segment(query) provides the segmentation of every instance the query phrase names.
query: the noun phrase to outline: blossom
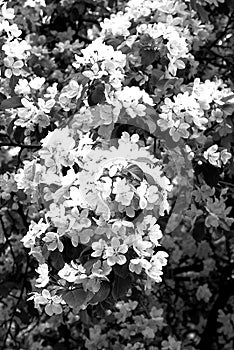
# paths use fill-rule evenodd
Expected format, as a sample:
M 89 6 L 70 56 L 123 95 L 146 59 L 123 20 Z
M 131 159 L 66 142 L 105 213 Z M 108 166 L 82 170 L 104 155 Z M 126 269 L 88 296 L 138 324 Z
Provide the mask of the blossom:
M 62 308 L 61 303 L 62 305 L 63 301 L 61 297 L 57 295 L 51 295 L 50 291 L 46 289 L 43 289 L 41 293 L 42 294 L 37 293 L 33 293 L 33 295 L 27 300 L 34 300 L 35 306 L 37 308 L 39 308 L 40 305 L 45 305 L 45 312 L 50 316 L 52 316 L 54 314 L 61 314 L 62 312 Z
M 125 244 L 121 244 L 119 239 L 115 237 L 113 237 L 111 241 L 111 246 L 106 247 L 104 253 L 104 259 L 107 259 L 107 264 L 110 266 L 112 266 L 116 264 L 122 265 L 126 263 L 127 260 L 124 254 L 128 251 L 128 246 Z
M 105 18 L 101 25 L 102 30 L 101 34 L 105 35 L 122 36 L 126 37 L 130 34 L 129 30 L 128 30 L 131 25 L 131 23 L 129 20 L 129 16 L 120 11 L 116 14 L 111 14 L 110 18 Z
M 103 239 L 99 239 L 99 241 L 95 242 L 92 243 L 92 249 L 95 251 L 91 253 L 91 256 L 96 257 L 102 256 L 106 247 L 106 243 Z
M 134 194 L 131 190 L 131 187 L 126 183 L 126 179 L 120 179 L 118 176 L 113 184 L 113 193 L 116 194 L 116 201 L 120 202 L 121 204 L 126 206 L 130 205 L 132 199 Z
M 21 75 L 22 69 L 24 65 L 24 62 L 21 60 L 17 60 L 15 61 L 13 57 L 7 57 L 3 59 L 4 63 L 4 64 L 6 67 L 5 73 L 4 73 L 7 78 L 11 78 L 12 75 L 18 76 Z
M 2 8 L 1 6 L 2 15 L 5 19 L 9 19 L 10 20 L 14 19 L 15 15 L 14 13 L 14 9 L 12 8 L 7 8 L 7 4 L 5 4 L 7 3 L 3 4 Z
M 55 232 L 47 232 L 44 238 L 41 239 L 46 243 L 48 250 L 49 250 L 53 251 L 57 249 L 61 252 L 62 252 L 64 247 L 63 244 L 60 239 L 58 234 Z
M 204 284 L 198 287 L 196 294 L 196 297 L 198 301 L 203 300 L 208 303 L 211 297 L 212 297 L 212 293 L 211 293 L 207 283 L 205 284 Z
M 106 260 L 102 262 L 99 259 L 97 262 L 93 264 L 92 268 L 92 272 L 91 277 L 93 276 L 97 277 L 102 278 L 106 277 L 110 273 L 112 269 L 108 264 Z
M 35 271 L 41 275 L 37 278 L 35 286 L 39 288 L 44 287 L 49 283 L 49 273 L 48 266 L 46 263 L 42 264 L 35 270 Z
M 64 267 L 58 272 L 59 277 L 66 280 L 67 282 L 72 283 L 82 283 L 87 277 L 85 268 L 81 265 L 76 264 L 73 262 L 72 261 L 70 265 L 66 263 L 65 263 Z
M 72 149 L 75 145 L 75 141 L 70 135 L 70 131 L 68 127 L 66 127 L 62 129 L 56 129 L 53 131 L 48 133 L 48 135 L 41 141 L 44 148 L 47 147 L 57 147 L 59 144 L 63 149 L 67 150 Z
M 24 59 L 26 58 L 31 47 L 28 43 L 24 40 L 19 41 L 18 39 L 14 39 L 13 41 L 6 42 L 2 47 L 2 49 L 8 57 L 14 57 L 19 59 L 20 60 Z
M 36 238 L 40 238 L 46 231 L 49 227 L 50 226 L 48 223 L 44 223 L 42 218 L 38 223 L 32 221 L 29 227 L 29 229 L 27 233 L 21 240 L 25 248 L 30 248 L 34 247 L 36 240 Z
M 161 268 L 167 264 L 167 259 L 168 255 L 166 252 L 162 251 L 158 251 L 155 255 L 152 256 L 150 260 L 151 266 L 150 268 L 146 270 L 146 274 L 153 280 L 157 282 L 161 282 L 162 279 L 161 276 L 163 273 Z
M 115 95 L 117 99 L 121 102 L 124 108 L 126 108 L 127 113 L 129 114 L 131 118 L 135 118 L 137 115 L 140 116 L 144 116 L 146 113 L 146 106 L 149 105 L 153 106 L 153 101 L 151 97 L 143 90 L 140 90 L 139 87 L 134 86 L 130 87 L 126 86 L 121 90 L 116 92 Z
M 17 94 L 21 94 L 25 95 L 29 94 L 31 90 L 30 91 L 30 87 L 28 83 L 27 79 L 19 79 L 19 80 L 15 87 L 15 91 Z
M 29 86 L 33 89 L 37 90 L 41 90 L 40 89 L 45 82 L 45 78 L 43 77 L 37 77 L 33 78 L 29 83 Z
M 142 268 L 146 270 L 148 270 L 152 267 L 151 266 L 150 262 L 146 259 L 142 257 L 141 258 L 137 258 L 133 259 L 130 260 L 129 269 L 132 273 L 133 272 L 137 274 L 140 274 L 142 270 Z
M 204 158 L 208 160 L 209 160 L 210 163 L 215 166 L 219 164 L 218 159 L 219 161 L 219 152 L 217 152 L 218 148 L 218 145 L 213 145 L 207 149 L 204 153 Z

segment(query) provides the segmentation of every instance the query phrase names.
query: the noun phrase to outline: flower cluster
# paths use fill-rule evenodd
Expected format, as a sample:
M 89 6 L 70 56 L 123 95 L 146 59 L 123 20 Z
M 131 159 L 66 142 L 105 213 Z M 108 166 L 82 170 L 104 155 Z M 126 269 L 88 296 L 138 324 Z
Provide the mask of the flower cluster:
M 89 293 L 97 293 L 101 287 L 101 281 L 109 281 L 108 277 L 114 265 L 129 265 L 129 271 L 137 275 L 144 271 L 147 281 L 147 286 L 150 287 L 152 281 L 161 282 L 162 268 L 166 263 L 168 254 L 162 251 L 154 252 L 154 248 L 160 246 L 159 241 L 163 236 L 160 227 L 157 223 L 157 218 L 169 210 L 167 195 L 171 188 L 170 182 L 162 172 L 160 161 L 153 157 L 146 148 L 138 145 L 139 135 L 131 135 L 124 131 L 117 148 L 113 146 L 106 150 L 99 147 L 92 148 L 95 143 L 92 139 L 80 133 L 78 147 L 76 147 L 75 140 L 71 135 L 68 128 L 61 130 L 57 129 L 49 134 L 42 142 L 43 148 L 39 152 L 42 163 L 26 163 L 24 170 L 15 177 L 19 188 L 29 189 L 29 194 L 33 196 L 36 186 L 42 195 L 41 199 L 48 208 L 46 215 L 46 222 L 32 223 L 29 231 L 22 241 L 24 246 L 31 249 L 30 253 L 36 257 L 40 264 L 37 270 L 40 276 L 37 280 L 36 287 L 44 287 L 50 284 L 51 288 L 55 288 L 49 278 L 49 271 L 48 266 L 43 257 L 42 250 L 64 252 L 64 239 L 69 238 L 74 248 L 81 244 L 92 248 L 91 257 L 95 259 L 92 264 L 84 265 L 74 261 L 66 265 L 57 272 L 62 282 L 60 288 L 68 283 L 74 288 L 78 285 L 88 294 L 84 302 L 88 303 L 91 298 Z M 36 294 L 36 304 L 45 304 L 45 299 L 38 299 Z M 61 174 L 64 166 L 69 168 L 67 175 Z M 80 170 L 76 173 L 73 168 L 76 162 Z M 138 211 L 143 213 L 138 218 Z
M 173 99 L 166 97 L 163 104 L 160 106 L 161 112 L 159 115 L 159 119 L 157 123 L 161 130 L 165 131 L 169 129 L 169 133 L 174 141 L 177 142 L 182 138 L 195 138 L 199 137 L 201 131 L 203 131 L 215 123 L 223 123 L 225 119 L 225 112 L 222 108 L 225 98 L 232 96 L 229 88 L 225 88 L 221 81 L 212 82 L 207 80 L 202 84 L 198 78 L 194 80 L 193 86 L 189 87 L 181 87 L 182 91 L 178 95 L 173 97 Z

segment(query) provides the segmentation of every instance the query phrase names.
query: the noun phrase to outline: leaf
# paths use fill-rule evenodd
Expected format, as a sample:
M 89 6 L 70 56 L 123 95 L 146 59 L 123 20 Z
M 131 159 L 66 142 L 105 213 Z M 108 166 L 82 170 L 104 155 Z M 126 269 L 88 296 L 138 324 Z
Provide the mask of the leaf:
M 212 187 L 216 186 L 219 180 L 219 178 L 220 172 L 218 168 L 208 163 L 203 163 L 200 167 L 200 169 L 203 175 L 205 182 L 211 187 Z
M 88 99 L 89 106 L 93 106 L 97 105 L 97 104 L 105 101 L 105 85 L 101 83 L 94 88 L 94 89 L 89 96 Z
M 116 51 L 116 49 L 122 42 L 122 39 L 120 38 L 115 38 L 111 37 L 107 39 L 106 42 L 107 45 L 111 45 Z
M 126 295 L 126 294 L 131 286 L 131 279 L 129 275 L 127 278 L 122 278 L 116 275 L 115 274 L 115 279 L 112 288 L 112 295 L 115 300 L 116 300 Z
M 119 265 L 117 264 L 113 266 L 113 270 L 116 275 L 122 278 L 126 279 L 129 273 L 129 271 L 128 264 L 126 263 L 123 265 Z
M 131 165 L 126 168 L 126 169 L 133 177 L 140 181 L 142 181 L 144 176 L 144 174 L 141 168 L 136 165 Z
M 87 310 L 80 310 L 79 314 L 80 318 L 80 322 L 81 320 L 82 324 L 89 325 L 91 322 L 90 316 L 88 314 Z
M 178 142 L 175 142 L 169 134 L 169 132 L 167 131 L 161 131 L 159 127 L 158 127 L 154 133 L 155 136 L 160 139 L 165 141 L 165 145 L 169 148 L 167 149 L 172 149 L 178 146 Z
M 17 285 L 15 282 L 10 282 L 10 281 L 8 282 L 4 282 L 4 284 L 1 284 L 0 287 L 0 296 L 5 297 L 7 297 L 8 296 L 10 291 L 15 288 L 16 290 L 18 286 Z
M 19 76 L 12 75 L 10 79 L 9 86 L 11 90 L 13 96 L 15 94 L 14 90 L 16 85 L 17 85 L 17 84 L 19 80 Z
M 225 104 L 220 106 L 220 107 L 226 116 L 231 115 L 233 114 L 234 110 L 234 103 L 225 103 Z
M 229 95 L 222 98 L 221 97 L 221 101 L 225 102 L 229 101 L 229 100 L 234 98 L 234 94 L 231 94 Z
M 194 228 L 192 234 L 193 238 L 198 242 L 200 242 L 205 239 L 206 229 L 205 222 L 204 218 L 197 218 L 196 223 L 195 221 Z
M 92 304 L 99 303 L 103 301 L 109 296 L 111 288 L 110 289 L 110 284 L 106 281 L 102 281 L 101 286 L 99 290 L 89 302 Z
M 56 270 L 60 270 L 64 267 L 65 263 L 63 257 L 63 255 L 57 250 L 51 252 L 49 257 L 50 257 L 51 264 Z
M 83 245 L 80 244 L 76 247 L 73 246 L 70 239 L 65 239 L 63 243 L 64 243 L 64 252 L 63 250 L 64 261 L 68 263 L 71 261 L 76 259 L 79 258 L 81 253 L 83 249 Z
M 150 175 L 146 173 L 144 174 L 146 175 L 144 175 L 149 185 L 155 185 L 156 184 L 154 178 Z
M 23 143 L 25 137 L 24 133 L 26 129 L 27 128 L 23 128 L 20 126 L 16 126 L 16 127 L 14 131 L 13 137 L 16 142 L 19 143 Z
M 140 53 L 142 65 L 147 66 L 149 66 L 151 64 L 158 58 L 158 54 L 153 50 L 141 50 Z
M 190 4 L 192 9 L 196 11 L 197 9 L 197 7 L 196 0 L 190 0 Z
M 0 105 L 3 101 L 4 100 L 8 99 L 7 98 L 4 94 L 0 92 Z
M 198 13 L 203 23 L 204 22 L 208 22 L 209 20 L 208 13 L 204 8 L 204 7 L 199 4 L 196 4 L 197 10 Z
M 87 293 L 82 289 L 77 289 L 79 288 L 75 289 L 74 289 L 67 292 L 62 296 L 64 301 L 72 308 L 79 307 L 84 304 L 85 300 L 86 302 Z
M 23 104 L 21 102 L 21 97 L 15 96 L 10 98 L 9 98 L 2 101 L 1 106 L 0 104 L 1 109 L 18 108 L 23 107 Z

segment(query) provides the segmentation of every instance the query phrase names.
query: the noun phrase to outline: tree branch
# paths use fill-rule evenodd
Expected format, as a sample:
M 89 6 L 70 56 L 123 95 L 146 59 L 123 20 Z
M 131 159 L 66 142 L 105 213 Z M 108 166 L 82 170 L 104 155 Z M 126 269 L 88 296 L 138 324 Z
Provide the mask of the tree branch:
M 39 149 L 43 147 L 40 145 L 30 145 L 22 144 L 18 144 L 14 142 L 1 142 L 0 145 L 0 147 L 15 147 L 26 148 L 30 149 L 34 148 Z

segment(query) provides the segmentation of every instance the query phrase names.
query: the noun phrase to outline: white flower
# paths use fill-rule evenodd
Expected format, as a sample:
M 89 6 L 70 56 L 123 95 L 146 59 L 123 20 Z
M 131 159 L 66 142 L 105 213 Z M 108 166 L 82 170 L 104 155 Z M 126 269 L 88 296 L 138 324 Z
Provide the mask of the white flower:
M 66 280 L 67 282 L 72 283 L 82 283 L 84 279 L 88 278 L 87 277 L 85 268 L 81 265 L 78 265 L 73 263 L 70 265 L 66 263 L 65 263 L 64 267 L 58 272 L 59 277 Z
M 25 95 L 29 94 L 31 90 L 30 91 L 30 87 L 27 80 L 25 79 L 19 79 L 19 80 L 16 86 L 15 87 L 15 91 L 17 94 L 21 94 Z
M 57 249 L 61 252 L 62 252 L 64 247 L 62 242 L 60 240 L 59 235 L 55 232 L 47 232 L 44 238 L 41 239 L 45 242 L 46 242 L 47 248 L 49 250 L 53 251 Z
M 45 78 L 43 77 L 36 77 L 32 79 L 29 83 L 29 84 L 31 88 L 36 90 L 40 90 L 40 89 L 45 82 Z
M 37 278 L 35 286 L 39 288 L 44 287 L 49 283 L 49 273 L 48 266 L 45 262 L 44 264 L 41 264 L 36 270 L 36 272 L 40 274 L 39 278 Z
M 42 218 L 38 223 L 32 221 L 29 227 L 29 229 L 27 233 L 21 240 L 23 243 L 24 247 L 29 248 L 30 248 L 34 247 L 36 239 L 36 238 L 40 238 L 42 234 L 44 234 L 49 227 L 50 226 L 48 223 L 44 223 Z
M 125 37 L 129 35 L 130 33 L 128 29 L 131 25 L 131 23 L 129 20 L 128 15 L 123 13 L 124 12 L 119 12 L 116 14 L 111 14 L 110 19 L 106 18 L 105 17 L 104 21 L 100 24 L 102 29 L 101 35 L 123 36 Z
M 204 153 L 204 158 L 208 160 L 209 162 L 210 163 L 215 166 L 220 166 L 219 157 L 220 157 L 220 153 L 216 151 L 218 151 L 218 145 L 216 144 L 208 148 Z
M 2 49 L 8 57 L 14 57 L 20 59 L 18 60 L 24 59 L 26 58 L 31 47 L 25 40 L 20 41 L 17 39 L 12 40 L 14 41 L 6 42 L 2 47 Z
M 121 203 L 122 205 L 129 206 L 133 197 L 134 193 L 134 192 L 131 191 L 131 187 L 126 183 L 126 179 L 121 179 L 118 176 L 113 184 L 113 188 L 112 192 L 115 194 L 116 194 L 115 200 Z
M 28 299 L 29 300 L 34 300 L 35 306 L 37 308 L 39 308 L 39 305 L 46 305 L 45 308 L 45 312 L 50 316 L 52 316 L 54 314 L 60 314 L 62 313 L 62 309 L 61 304 L 64 304 L 64 302 L 60 296 L 55 295 L 51 295 L 51 294 L 47 289 L 43 289 L 41 293 L 42 294 L 37 293 L 33 293 L 33 296 Z
M 229 161 L 228 160 L 232 158 L 232 154 L 230 153 L 225 149 L 220 152 L 221 162 L 222 160 L 223 164 L 225 164 Z
M 14 14 L 14 9 L 12 8 L 7 8 L 7 4 L 6 3 L 2 6 L 1 11 L 2 9 L 2 16 L 6 19 L 10 20 L 14 19 L 15 15 Z
M 112 266 L 116 264 L 122 265 L 126 263 L 127 260 L 124 254 L 128 251 L 128 246 L 125 244 L 121 244 L 119 239 L 115 237 L 113 237 L 111 241 L 111 245 L 109 248 L 109 246 L 105 248 L 104 257 L 104 259 L 107 259 L 107 264 L 110 266 Z
M 48 134 L 41 142 L 43 147 L 57 147 L 59 144 L 63 149 L 68 150 L 73 149 L 75 145 L 75 141 L 70 135 L 70 131 L 68 127 L 66 127 L 62 129 L 56 129 L 53 131 L 48 133 Z

